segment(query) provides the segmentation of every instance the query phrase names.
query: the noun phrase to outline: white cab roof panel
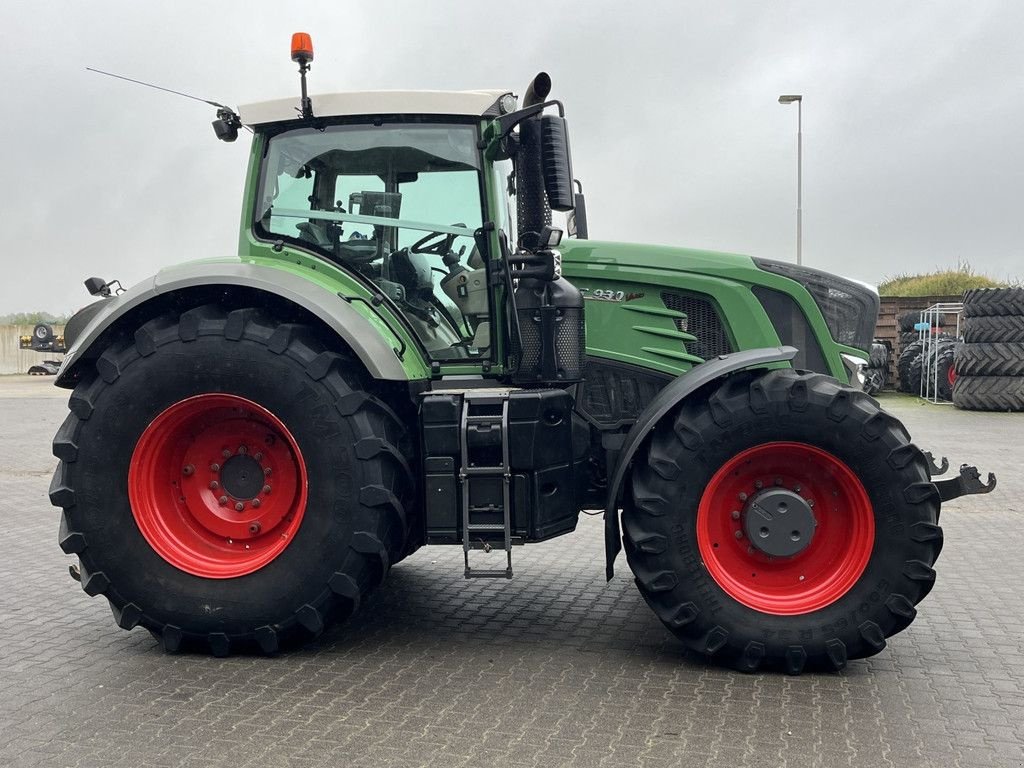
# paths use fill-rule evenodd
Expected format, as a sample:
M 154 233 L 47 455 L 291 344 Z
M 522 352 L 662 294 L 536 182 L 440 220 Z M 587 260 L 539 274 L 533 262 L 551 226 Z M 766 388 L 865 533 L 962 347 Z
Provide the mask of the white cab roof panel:
M 363 91 L 315 95 L 310 96 L 314 115 L 318 117 L 409 113 L 414 114 L 454 115 L 479 116 L 488 111 L 502 95 L 511 92 L 505 90 L 445 91 Z M 243 124 L 255 125 L 299 119 L 299 96 L 239 106 L 239 114 Z

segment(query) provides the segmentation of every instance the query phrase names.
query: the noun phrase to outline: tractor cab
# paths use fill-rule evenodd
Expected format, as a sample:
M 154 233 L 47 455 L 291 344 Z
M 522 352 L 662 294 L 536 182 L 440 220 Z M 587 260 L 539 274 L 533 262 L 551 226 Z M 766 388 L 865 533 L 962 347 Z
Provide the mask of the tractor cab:
M 382 119 L 344 119 L 319 126 L 278 126 L 266 132 L 266 149 L 260 173 L 253 230 L 258 238 L 283 242 L 315 253 L 364 279 L 398 308 L 433 359 L 477 358 L 490 352 L 490 324 L 484 260 L 473 236 L 484 222 L 484 189 L 477 127 L 464 123 L 402 117 L 390 122 Z
M 572 212 L 582 196 L 573 194 L 566 125 L 559 101 L 545 101 L 552 84 L 542 72 L 527 89 L 521 109 L 510 91 L 357 92 L 307 96 L 304 83 L 310 50 L 298 55 L 303 85 L 301 100 L 287 99 L 242 106 L 234 120 L 254 130 L 254 139 L 240 252 L 311 253 L 358 279 L 373 297 L 372 301 L 398 320 L 432 366 L 460 364 L 519 385 L 567 384 L 580 379 L 584 349 L 582 297 L 561 275 L 557 246 L 562 232 L 551 227 L 551 210 Z M 230 140 L 234 133 L 217 121 L 217 135 Z M 515 194 L 516 211 L 511 211 L 510 195 Z

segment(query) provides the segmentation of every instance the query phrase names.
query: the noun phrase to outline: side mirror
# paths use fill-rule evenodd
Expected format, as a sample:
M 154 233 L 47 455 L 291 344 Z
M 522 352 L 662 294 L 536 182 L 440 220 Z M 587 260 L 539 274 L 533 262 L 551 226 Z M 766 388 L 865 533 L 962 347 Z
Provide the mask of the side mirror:
M 89 294 L 95 296 L 107 297 L 111 295 L 111 289 L 107 282 L 101 278 L 97 277 L 91 277 L 83 282 Z
M 575 202 L 573 191 L 573 176 L 569 149 L 567 123 L 563 117 L 552 115 L 543 115 L 539 118 L 541 130 L 541 160 L 543 167 L 544 186 L 551 210 L 563 212 L 572 210 Z
M 226 142 L 233 142 L 237 139 L 238 133 L 237 127 L 227 120 L 221 119 L 216 119 L 212 124 L 215 134 L 219 140 Z

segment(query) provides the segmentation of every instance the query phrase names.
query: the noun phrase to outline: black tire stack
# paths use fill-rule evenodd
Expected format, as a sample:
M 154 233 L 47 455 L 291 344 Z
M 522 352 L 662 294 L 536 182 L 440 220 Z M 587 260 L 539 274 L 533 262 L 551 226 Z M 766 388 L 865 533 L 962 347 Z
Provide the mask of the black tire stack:
M 953 403 L 959 408 L 970 410 L 1024 411 L 1024 288 L 992 288 L 968 290 L 964 295 L 963 343 L 957 345 L 955 356 L 956 380 L 953 389 Z
M 897 361 L 898 383 L 899 391 L 916 395 L 926 392 L 931 396 L 931 384 L 923 388 L 922 380 L 925 375 L 934 376 L 938 398 L 947 401 L 952 399 L 952 384 L 950 370 L 955 367 L 954 359 L 957 340 L 955 336 L 939 332 L 914 341 L 903 349 Z M 933 354 L 937 371 L 932 366 Z
M 888 367 L 891 356 L 891 351 L 888 343 L 875 340 L 872 344 L 867 368 L 864 371 L 864 392 L 873 395 L 886 388 L 888 381 Z
M 895 369 L 897 389 L 902 392 L 916 394 L 920 393 L 920 376 L 913 373 L 920 363 L 920 356 L 923 351 L 922 335 L 914 326 L 921 321 L 922 310 L 915 309 L 901 312 L 895 316 L 898 335 L 898 343 Z M 939 338 L 940 330 L 946 323 L 946 317 L 941 314 L 934 318 L 935 324 L 930 334 L 935 338 Z

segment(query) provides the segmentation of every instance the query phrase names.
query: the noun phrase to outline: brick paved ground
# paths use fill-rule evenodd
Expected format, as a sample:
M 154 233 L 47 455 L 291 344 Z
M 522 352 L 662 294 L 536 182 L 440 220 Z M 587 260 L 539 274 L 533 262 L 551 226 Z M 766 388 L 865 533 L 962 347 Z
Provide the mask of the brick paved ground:
M 920 618 L 880 654 L 837 675 L 744 675 L 708 666 L 683 652 L 639 599 L 624 564 L 610 585 L 603 580 L 600 520 L 586 518 L 575 536 L 517 550 L 514 581 L 463 581 L 459 549 L 426 548 L 396 568 L 386 586 L 356 619 L 302 651 L 272 659 L 165 656 L 142 629 L 127 634 L 114 626 L 105 600 L 88 598 L 67 576 L 68 559 L 56 547 L 57 512 L 47 503 L 51 435 L 63 417 L 64 403 L 46 381 L 0 378 L 0 765 L 165 766 L 671 766 L 1019 766 L 1024 758 L 1024 595 L 1021 589 L 1022 513 L 1019 445 L 1024 416 L 972 414 L 890 398 L 886 402 L 909 425 L 919 443 L 957 459 L 969 458 L 1001 474 L 998 493 L 949 505 L 943 513 L 946 542 L 936 588 L 921 606 Z

